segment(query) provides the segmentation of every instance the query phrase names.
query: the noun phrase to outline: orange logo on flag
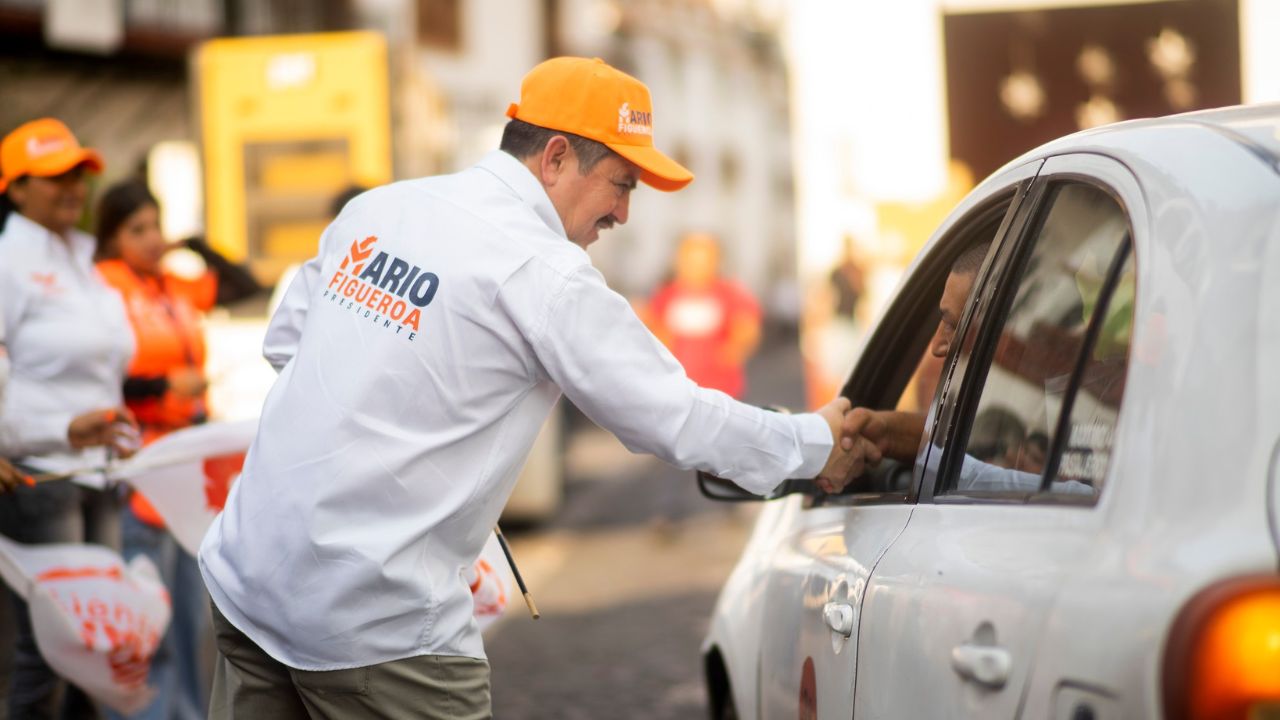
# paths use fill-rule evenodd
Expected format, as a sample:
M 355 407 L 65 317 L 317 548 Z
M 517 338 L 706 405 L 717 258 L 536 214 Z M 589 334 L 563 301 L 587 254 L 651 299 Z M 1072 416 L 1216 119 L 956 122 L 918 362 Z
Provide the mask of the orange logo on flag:
M 203 470 L 205 477 L 204 489 L 208 510 L 221 511 L 225 506 L 231 483 L 242 470 L 246 456 L 244 452 L 206 458 L 203 463 Z
M 100 631 L 106 638 L 110 646 L 112 673 L 118 683 L 128 686 L 145 682 L 149 661 L 159 641 L 160 632 L 150 626 L 145 617 L 138 616 L 128 605 L 89 595 L 82 597 L 74 582 L 70 590 L 49 583 L 94 579 L 105 579 L 117 583 L 127 582 L 120 568 L 121 567 L 53 567 L 37 575 L 35 580 L 49 591 L 65 610 L 76 618 L 81 639 L 87 649 L 92 649 Z M 171 602 L 166 592 L 163 600 L 167 603 Z

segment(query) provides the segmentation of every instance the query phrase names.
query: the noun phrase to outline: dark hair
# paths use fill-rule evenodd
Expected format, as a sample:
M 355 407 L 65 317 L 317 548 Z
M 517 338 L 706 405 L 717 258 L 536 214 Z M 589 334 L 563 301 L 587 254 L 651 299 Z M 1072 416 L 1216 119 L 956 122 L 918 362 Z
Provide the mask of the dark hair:
M 331 217 L 336 218 L 347 204 L 356 197 L 370 189 L 363 186 L 352 184 L 333 197 L 330 202 L 329 213 Z
M 602 143 L 572 133 L 544 128 L 513 118 L 505 126 L 499 148 L 504 151 L 521 160 L 541 151 L 552 138 L 558 135 L 566 138 L 578 159 L 579 169 L 582 174 L 588 173 L 602 160 L 615 153 Z
M 952 264 L 950 272 L 953 274 L 976 274 L 980 268 L 990 248 L 990 242 L 979 244 L 968 249 L 961 254 Z
M 120 228 L 128 218 L 141 208 L 148 205 L 159 208 L 158 202 L 142 179 L 132 179 L 120 182 L 108 188 L 100 198 L 96 215 L 97 221 L 95 234 L 98 242 L 96 255 L 99 259 L 114 257 L 119 253 L 113 241 Z
M 3 232 L 9 216 L 11 214 L 17 210 L 16 206 L 8 194 L 7 189 L 5 193 L 0 193 L 0 232 Z

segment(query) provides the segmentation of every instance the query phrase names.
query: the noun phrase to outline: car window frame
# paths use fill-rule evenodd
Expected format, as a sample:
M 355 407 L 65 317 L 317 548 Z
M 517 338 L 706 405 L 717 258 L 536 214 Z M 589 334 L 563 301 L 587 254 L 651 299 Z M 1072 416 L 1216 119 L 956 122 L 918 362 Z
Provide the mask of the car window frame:
M 900 362 L 903 356 L 918 358 L 926 351 L 936 329 L 938 296 L 955 259 L 978 238 L 974 236 L 994 218 L 988 217 L 1001 205 L 1005 206 L 990 242 L 996 247 L 1005 235 L 1025 198 L 1042 163 L 1038 160 L 1032 173 L 990 192 L 983 199 L 950 226 L 913 268 L 877 322 L 840 393 L 856 407 L 893 409 L 915 371 L 915 364 Z M 918 454 L 911 468 L 911 479 L 905 492 L 855 492 L 832 495 L 807 493 L 803 508 L 917 503 L 920 494 L 922 475 Z M 932 422 L 935 407 L 946 382 L 944 362 L 944 376 L 940 379 L 925 422 Z M 968 303 L 957 333 L 965 332 Z M 938 292 L 931 293 L 908 290 L 935 286 Z M 979 276 L 988 269 L 985 261 Z
M 1082 374 L 1084 351 L 1095 343 L 1099 325 L 1112 299 L 1125 261 L 1132 256 L 1136 271 L 1135 216 L 1120 190 L 1101 178 L 1074 171 L 1051 172 L 1035 177 L 1033 187 L 1024 201 L 1009 233 L 988 261 L 994 269 L 979 281 L 971 295 L 973 322 L 979 322 L 978 331 L 969 336 L 967 326 L 959 331 L 964 333 L 945 361 L 949 377 L 959 370 L 963 379 L 954 392 L 942 393 L 936 401 L 941 417 L 948 420 L 942 435 L 937 434 L 940 424 L 926 427 L 926 434 L 931 435 L 927 452 L 936 459 L 929 480 L 922 483 L 919 502 L 962 505 L 1054 505 L 1093 508 L 1100 504 L 1102 492 L 1082 496 L 1047 491 L 1057 471 L 1065 445 L 1063 426 L 1069 419 Z M 974 382 L 980 372 L 984 383 L 1011 303 L 1053 205 L 1048 203 L 1057 187 L 1074 183 L 1086 184 L 1107 194 L 1124 216 L 1127 230 L 1110 261 L 1095 310 L 1089 321 L 1080 356 L 1076 358 L 1050 444 L 1038 493 L 1019 492 L 967 494 L 956 490 L 941 492 L 960 470 L 983 386 Z M 941 436 L 941 443 L 931 441 Z

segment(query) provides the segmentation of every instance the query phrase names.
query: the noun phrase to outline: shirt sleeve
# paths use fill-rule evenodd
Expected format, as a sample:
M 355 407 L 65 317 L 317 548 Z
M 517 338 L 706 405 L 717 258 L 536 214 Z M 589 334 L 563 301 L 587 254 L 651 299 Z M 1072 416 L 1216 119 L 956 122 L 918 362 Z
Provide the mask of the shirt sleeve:
M 1041 483 L 1040 475 L 1010 468 L 1006 468 L 983 462 L 967 454 L 963 458 L 957 490 L 966 491 L 1005 492 L 1022 492 L 1035 493 L 1039 491 Z M 1050 492 L 1070 494 L 1093 495 L 1094 491 L 1091 486 L 1074 480 L 1062 481 L 1054 480 L 1050 485 Z
M 599 272 L 586 265 L 568 275 L 550 295 L 542 314 L 515 312 L 516 321 L 531 324 L 524 332 L 550 378 L 595 422 L 616 435 L 629 450 L 649 453 L 681 468 L 703 470 L 730 480 L 753 493 L 767 493 L 787 478 L 814 477 L 825 464 L 834 442 L 828 424 L 817 414 L 784 415 L 737 402 L 722 392 L 701 388 L 688 379 L 679 363 L 644 326 L 625 299 L 608 288 Z
M 318 254 L 301 266 L 292 279 L 280 304 L 271 317 L 264 337 L 263 356 L 277 372 L 281 371 L 296 353 L 313 291 L 319 281 L 321 266 L 326 253 L 330 232 L 327 228 L 320 238 Z

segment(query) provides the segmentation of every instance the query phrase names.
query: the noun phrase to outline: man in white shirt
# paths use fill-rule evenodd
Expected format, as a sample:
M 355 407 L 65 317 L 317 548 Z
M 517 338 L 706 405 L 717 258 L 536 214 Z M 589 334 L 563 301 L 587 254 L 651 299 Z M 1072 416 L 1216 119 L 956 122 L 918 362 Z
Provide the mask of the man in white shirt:
M 458 174 L 399 182 L 353 199 L 322 236 L 318 255 L 301 268 L 269 326 L 263 353 L 281 373 L 265 402 L 258 435 L 225 508 L 204 539 L 199 561 L 213 600 L 219 649 L 211 717 L 347 716 L 489 718 L 489 671 L 464 576 L 497 519 L 536 434 L 561 392 L 633 451 L 651 453 L 681 467 L 705 469 L 762 493 L 789 477 L 820 477 L 829 488 L 843 485 L 853 455 L 834 446 L 849 403 L 835 400 L 818 414 L 786 415 L 766 412 L 694 385 L 618 294 L 610 291 L 584 251 L 602 229 L 628 221 L 629 195 L 639 181 L 668 192 L 684 187 L 693 175 L 652 147 L 653 114 L 646 86 L 598 60 L 559 57 L 535 67 L 526 77 L 499 150 Z

